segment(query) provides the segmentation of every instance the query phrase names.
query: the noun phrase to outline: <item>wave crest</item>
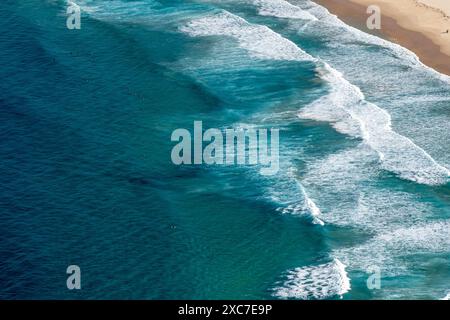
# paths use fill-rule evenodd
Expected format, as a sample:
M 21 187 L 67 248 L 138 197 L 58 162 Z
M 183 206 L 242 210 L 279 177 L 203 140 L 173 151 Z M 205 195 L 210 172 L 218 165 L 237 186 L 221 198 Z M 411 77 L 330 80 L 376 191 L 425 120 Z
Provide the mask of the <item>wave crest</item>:
M 337 259 L 334 259 L 332 262 L 315 266 L 308 266 L 294 269 L 287 272 L 287 279 L 282 286 L 274 289 L 275 291 L 274 296 L 285 299 L 291 298 L 307 300 L 308 299 L 321 299 L 330 298 L 336 296 L 341 296 L 350 290 L 350 280 L 345 269 L 346 266 Z

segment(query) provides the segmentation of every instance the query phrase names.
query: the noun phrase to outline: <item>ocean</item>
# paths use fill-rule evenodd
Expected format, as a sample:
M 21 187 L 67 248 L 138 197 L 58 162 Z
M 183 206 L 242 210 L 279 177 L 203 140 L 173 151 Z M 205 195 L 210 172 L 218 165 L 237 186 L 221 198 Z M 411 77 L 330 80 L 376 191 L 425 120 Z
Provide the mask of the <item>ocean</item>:
M 450 78 L 423 65 L 413 53 L 400 46 L 348 26 L 324 8 L 308 0 L 177 1 L 165 0 L 74 0 L 81 9 L 81 28 L 71 30 L 66 27 L 68 1 L 2 0 L 0 6 L 0 107 L 0 234 L 0 299 L 443 299 L 450 291 Z M 171 133 L 178 128 L 192 130 L 194 121 L 203 121 L 203 128 L 279 128 L 279 173 L 269 176 L 261 175 L 258 166 L 173 165 Z M 68 265 L 81 267 L 81 290 L 67 290 Z

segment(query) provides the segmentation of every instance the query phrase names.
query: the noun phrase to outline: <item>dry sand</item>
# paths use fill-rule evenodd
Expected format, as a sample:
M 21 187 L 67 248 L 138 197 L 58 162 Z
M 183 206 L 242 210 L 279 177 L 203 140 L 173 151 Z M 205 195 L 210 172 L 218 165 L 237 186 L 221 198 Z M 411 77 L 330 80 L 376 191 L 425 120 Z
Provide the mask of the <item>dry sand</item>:
M 422 62 L 445 74 L 450 75 L 450 0 L 316 0 L 314 1 L 326 7 L 344 21 L 367 32 L 373 33 L 404 46 L 417 54 Z M 369 16 L 366 11 L 369 5 L 379 5 L 382 15 L 381 30 L 369 30 L 366 26 L 366 21 Z

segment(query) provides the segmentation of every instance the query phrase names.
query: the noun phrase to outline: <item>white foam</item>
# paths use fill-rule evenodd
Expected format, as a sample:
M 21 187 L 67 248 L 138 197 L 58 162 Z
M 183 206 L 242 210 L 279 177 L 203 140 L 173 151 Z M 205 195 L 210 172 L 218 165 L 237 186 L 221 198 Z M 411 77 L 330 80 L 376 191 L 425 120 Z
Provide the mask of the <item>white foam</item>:
M 450 300 L 450 292 L 448 293 L 447 294 L 447 295 L 441 299 L 439 300 Z
M 302 208 L 300 209 L 304 212 L 308 212 L 313 219 L 313 223 L 316 224 L 323 226 L 324 222 L 318 217 L 322 214 L 320 210 L 314 201 L 310 198 L 306 192 L 305 188 L 299 183 L 298 183 L 303 195 L 303 199 L 304 199 Z
M 287 279 L 282 286 L 274 289 L 274 296 L 284 299 L 292 298 L 297 299 L 322 299 L 331 298 L 337 296 L 341 296 L 350 290 L 350 280 L 345 269 L 345 265 L 341 263 L 338 259 L 334 259 L 332 262 L 315 266 L 308 266 L 294 269 L 287 272 Z
M 314 21 L 318 19 L 315 16 L 304 10 L 286 1 L 282 0 L 252 0 L 253 4 L 259 8 L 258 13 L 263 16 L 268 16 L 282 18 L 294 19 L 309 20 Z
M 378 186 L 376 182 L 381 171 L 377 163 L 377 153 L 365 144 L 359 145 L 322 158 L 308 164 L 302 179 L 302 184 L 314 194 L 320 194 L 320 205 L 326 209 L 321 215 L 327 223 L 342 226 L 357 227 L 369 232 L 385 232 L 391 230 L 399 225 L 410 226 L 433 215 L 433 207 L 426 202 L 417 200 L 417 195 L 397 190 L 387 190 Z M 336 202 L 336 198 L 341 200 Z
M 336 131 L 356 137 L 360 137 L 372 148 L 378 153 L 383 168 L 397 174 L 402 178 L 423 184 L 438 185 L 447 183 L 450 176 L 450 171 L 435 161 L 426 151 L 414 144 L 412 140 L 393 131 L 390 114 L 372 103 L 366 101 L 364 96 L 360 89 L 347 81 L 339 72 L 323 61 L 322 78 L 330 84 L 330 93 L 307 106 L 300 111 L 299 118 L 331 122 Z
M 301 215 L 305 214 L 312 218 L 312 223 L 323 226 L 325 223 L 318 217 L 321 215 L 321 211 L 312 199 L 304 192 L 303 198 L 303 202 L 299 204 L 291 204 L 285 207 L 281 207 L 276 210 L 280 211 L 284 214 Z
M 317 17 L 319 21 L 317 23 L 324 23 L 332 26 L 338 34 L 343 34 L 342 29 L 351 35 L 347 38 L 349 42 L 354 42 L 356 41 L 385 48 L 391 51 L 393 55 L 397 57 L 400 61 L 407 62 L 410 66 L 423 69 L 442 81 L 450 84 L 450 76 L 445 75 L 422 63 L 417 55 L 408 49 L 397 44 L 383 39 L 377 36 L 369 34 L 347 24 L 341 20 L 335 15 L 331 14 L 325 7 L 308 0 L 306 11 Z M 320 30 L 320 26 L 311 25 L 317 29 L 315 30 Z
M 362 147 L 348 150 L 330 157 L 314 170 L 302 182 L 312 195 L 320 194 L 321 208 L 327 208 L 327 199 L 335 202 L 336 194 L 343 195 L 343 201 L 322 214 L 319 208 L 301 186 L 304 202 L 280 201 L 292 198 L 290 193 L 274 200 L 286 205 L 279 210 L 285 213 L 302 214 L 306 212 L 315 218 L 324 215 L 327 222 L 343 225 L 362 227 L 375 236 L 371 240 L 359 245 L 334 251 L 333 256 L 340 259 L 351 268 L 366 271 L 368 266 L 379 265 L 387 275 L 406 271 L 408 266 L 400 257 L 420 253 L 445 252 L 450 245 L 448 237 L 449 225 L 443 222 L 426 223 L 424 218 L 432 214 L 427 203 L 421 204 L 412 194 L 390 190 L 376 191 L 378 186 L 370 187 L 380 167 L 395 173 L 401 177 L 415 182 L 433 185 L 447 183 L 450 173 L 448 169 L 438 163 L 425 151 L 408 138 L 393 131 L 390 114 L 373 103 L 367 102 L 360 89 L 345 79 L 343 75 L 323 61 L 313 58 L 293 43 L 266 27 L 249 23 L 241 18 L 226 12 L 221 12 L 193 20 L 180 29 L 192 36 L 228 36 L 236 39 L 240 47 L 248 51 L 252 56 L 264 59 L 299 61 L 313 61 L 317 66 L 321 78 L 330 85 L 330 93 L 300 110 L 300 117 L 304 118 L 330 122 L 337 131 L 363 140 Z M 320 299 L 337 295 L 350 289 L 349 280 L 339 261 L 328 264 L 299 268 L 289 271 L 287 280 L 280 288 L 276 288 L 274 295 L 283 298 Z M 413 65 L 422 67 L 414 54 L 399 46 L 389 43 L 377 43 L 380 39 L 361 32 L 371 43 L 389 46 L 397 57 Z M 381 166 L 375 166 L 373 159 L 378 157 Z M 286 193 L 286 189 L 277 186 L 280 193 Z M 369 191 L 361 192 L 362 183 Z M 286 181 L 291 189 L 291 179 Z M 349 218 L 346 214 L 355 214 Z M 331 195 L 327 198 L 329 190 Z
M 450 246 L 450 222 L 443 221 L 441 222 L 435 222 L 416 226 L 408 228 L 401 228 L 389 233 L 378 236 L 377 239 L 385 242 L 387 247 L 393 247 L 400 252 L 404 252 L 413 249 L 417 252 L 421 250 L 429 252 L 440 252 L 444 250 L 444 253 Z
M 215 35 L 230 36 L 237 40 L 240 46 L 248 51 L 252 56 L 265 59 L 300 61 L 312 61 L 316 63 L 323 80 L 327 81 L 331 87 L 329 95 L 321 98 L 300 111 L 300 118 L 331 122 L 334 128 L 340 132 L 356 137 L 362 137 L 367 144 L 377 151 L 383 168 L 394 173 L 405 179 L 424 184 L 435 185 L 447 183 L 450 176 L 450 171 L 438 163 L 424 150 L 416 145 L 408 138 L 393 131 L 389 113 L 375 105 L 366 101 L 364 96 L 360 89 L 346 80 L 342 74 L 326 63 L 309 55 L 292 42 L 265 26 L 257 25 L 249 23 L 244 19 L 226 11 L 220 12 L 190 21 L 187 25 L 181 27 L 181 31 L 185 32 L 192 36 L 211 36 Z
M 284 206 L 277 208 L 277 210 L 284 214 L 301 215 L 307 216 L 311 219 L 312 223 L 323 226 L 325 223 L 320 219 L 321 211 L 314 201 L 310 198 L 301 182 L 300 182 L 296 176 L 296 170 L 291 166 L 287 171 L 287 176 L 283 178 L 287 186 L 285 188 L 280 182 L 280 178 L 277 176 L 277 182 L 273 185 L 275 190 L 272 190 L 272 199 L 278 202 L 285 203 Z M 292 189 L 292 185 L 298 187 L 294 189 L 295 194 L 290 194 L 287 192 L 288 188 Z M 301 201 L 296 200 L 292 201 L 293 197 L 295 200 L 298 196 L 298 192 L 301 194 Z
M 262 16 L 266 16 L 289 19 L 294 19 L 314 21 L 318 19 L 313 15 L 307 11 L 284 0 L 198 0 L 204 2 L 209 3 L 228 4 L 228 5 L 235 4 L 240 5 L 245 4 L 249 4 L 254 6 L 258 9 L 258 14 Z
M 192 20 L 186 25 L 181 27 L 180 30 L 192 36 L 228 36 L 237 40 L 240 47 L 248 51 L 254 57 L 262 59 L 284 60 L 291 61 L 300 61 L 315 60 L 311 56 L 302 50 L 292 42 L 265 26 L 253 24 L 249 23 L 244 19 L 226 11 L 220 11 L 220 12 L 208 15 L 204 17 Z
M 362 243 L 339 249 L 333 251 L 332 256 L 339 259 L 353 270 L 367 271 L 370 266 L 379 266 L 385 275 L 397 275 L 406 273 L 412 267 L 408 264 L 411 259 L 404 259 L 403 255 L 411 255 L 425 253 L 446 253 L 450 247 L 450 225 L 442 221 L 428 222 L 441 212 L 433 204 L 414 193 L 397 190 L 393 188 L 381 188 L 376 182 L 380 170 L 373 161 L 377 158 L 377 154 L 366 145 L 362 144 L 357 147 L 344 150 L 308 164 L 301 183 L 314 194 L 320 194 L 320 204 L 323 209 L 322 216 L 327 224 L 359 230 L 364 234 L 363 238 L 367 240 Z
M 430 223 L 417 223 L 417 225 L 410 227 L 400 227 L 394 230 L 380 234 L 358 246 L 337 250 L 334 255 L 338 257 L 353 269 L 365 271 L 371 266 L 377 266 L 382 267 L 384 276 L 393 276 L 401 274 L 408 270 L 408 266 L 404 257 L 424 253 L 447 253 L 450 246 L 450 222 L 441 221 Z

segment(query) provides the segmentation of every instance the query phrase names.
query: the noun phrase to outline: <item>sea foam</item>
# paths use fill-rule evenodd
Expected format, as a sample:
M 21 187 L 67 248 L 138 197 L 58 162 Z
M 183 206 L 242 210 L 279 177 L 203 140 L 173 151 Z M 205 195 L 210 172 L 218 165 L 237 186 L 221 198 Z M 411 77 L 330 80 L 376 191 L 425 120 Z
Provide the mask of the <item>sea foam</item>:
M 407 227 L 402 227 L 383 233 L 381 233 L 364 243 L 355 247 L 344 248 L 337 251 L 333 254 L 354 270 L 366 271 L 372 265 L 383 266 L 383 273 L 387 276 L 395 276 L 407 272 L 408 265 L 404 261 L 406 256 L 424 253 L 447 253 L 450 246 L 450 223 L 445 221 L 437 221 L 435 222 L 418 222 L 415 226 Z
M 265 26 L 248 23 L 247 21 L 240 17 L 225 11 L 221 11 L 191 21 L 179 29 L 192 36 L 228 36 L 237 40 L 240 47 L 247 50 L 253 57 L 265 59 L 296 61 L 314 60 L 311 56 L 302 50 L 292 42 Z
M 417 55 L 410 50 L 395 43 L 386 40 L 374 35 L 369 34 L 347 24 L 341 20 L 335 15 L 330 13 L 326 8 L 312 1 L 307 0 L 305 1 L 292 1 L 302 7 L 303 10 L 308 12 L 318 19 L 317 24 L 326 24 L 333 27 L 338 34 L 348 33 L 347 42 L 351 44 L 351 43 L 357 42 L 381 47 L 390 51 L 393 55 L 399 59 L 399 62 L 407 62 L 411 67 L 418 68 L 425 70 L 430 74 L 444 82 L 450 84 L 450 76 L 445 75 L 422 63 Z M 317 29 L 315 30 L 321 30 L 315 23 L 310 26 Z M 306 5 L 301 5 L 306 3 Z
M 356 151 L 356 158 L 362 152 L 367 161 L 361 164 L 361 168 L 371 162 L 373 153 L 377 157 L 381 168 L 392 172 L 405 179 L 419 183 L 436 185 L 448 183 L 449 170 L 435 161 L 426 151 L 418 146 L 410 139 L 393 131 L 391 115 L 373 103 L 367 101 L 360 88 L 352 84 L 338 71 L 322 60 L 311 56 L 292 42 L 264 26 L 255 25 L 229 13 L 220 13 L 194 20 L 180 30 L 193 36 L 220 35 L 233 37 L 243 49 L 247 50 L 251 56 L 263 59 L 285 60 L 302 62 L 311 61 L 316 65 L 319 77 L 328 85 L 328 94 L 301 109 L 298 115 L 302 118 L 329 122 L 337 131 L 362 140 L 362 149 Z M 316 266 L 308 266 L 288 271 L 286 281 L 275 289 L 274 295 L 281 298 L 320 299 L 341 295 L 350 289 L 350 283 L 341 260 L 353 269 L 365 270 L 372 265 L 384 265 L 386 274 L 398 274 L 406 270 L 407 265 L 400 263 L 398 257 L 419 252 L 444 252 L 449 245 L 448 240 L 449 225 L 443 222 L 428 223 L 424 221 L 428 207 L 424 204 L 411 218 L 411 209 L 415 204 L 408 194 L 396 193 L 398 207 L 404 208 L 404 203 L 410 201 L 412 207 L 399 211 L 399 216 L 386 219 L 377 216 L 377 199 L 361 193 L 357 201 L 356 217 L 345 220 L 347 225 L 362 227 L 370 226 L 369 231 L 374 233 L 372 238 L 366 242 L 355 246 L 335 250 L 331 255 L 336 258 L 332 263 Z M 417 58 L 405 49 L 391 43 L 377 43 L 379 39 L 367 37 L 373 44 L 389 46 L 398 59 L 403 59 L 413 66 L 422 67 Z M 321 212 L 305 192 L 304 203 L 287 206 L 284 210 L 291 213 L 301 212 L 308 206 L 312 216 L 317 217 Z M 353 194 L 361 184 L 371 180 L 378 173 L 370 168 L 368 172 L 356 178 L 353 185 L 343 180 L 349 194 Z M 330 176 L 330 185 L 335 186 L 334 180 L 339 171 L 335 169 L 335 174 Z M 387 202 L 392 201 L 392 194 L 383 193 Z M 353 165 L 355 154 L 349 154 L 349 163 Z M 317 176 L 322 188 L 326 181 L 321 180 L 322 176 Z M 327 211 L 327 222 L 334 219 L 329 219 L 333 212 Z M 260 40 L 264 36 L 269 37 L 272 41 Z M 332 161 L 330 167 L 335 167 L 336 162 Z M 319 20 L 311 23 L 322 23 L 318 14 Z M 369 218 L 368 222 L 364 224 L 364 218 Z M 406 226 L 400 222 L 405 218 Z M 306 180 L 306 188 L 310 188 Z M 342 216 L 349 211 L 344 210 Z M 334 220 L 339 225 L 339 219 Z M 355 203 L 350 201 L 349 206 Z
M 297 299 L 324 299 L 342 295 L 349 291 L 351 287 L 349 278 L 345 269 L 347 267 L 336 258 L 332 262 L 314 266 L 307 266 L 293 269 L 288 271 L 286 275 L 286 279 L 281 286 L 274 289 L 274 296 L 279 298 L 286 299 L 292 298 Z
M 378 153 L 382 168 L 397 174 L 401 178 L 424 184 L 438 185 L 447 183 L 450 175 L 450 171 L 436 162 L 427 152 L 416 145 L 412 140 L 393 131 L 390 114 L 376 105 L 366 101 L 364 95 L 358 87 L 348 82 L 339 72 L 323 62 L 322 77 L 330 86 L 330 93 L 302 109 L 299 113 L 299 118 L 331 122 L 336 130 L 342 133 L 361 138 Z
M 305 107 L 299 113 L 299 118 L 331 122 L 334 128 L 340 132 L 361 138 L 378 153 L 382 168 L 396 174 L 402 178 L 423 184 L 436 185 L 446 184 L 450 176 L 450 171 L 438 163 L 424 150 L 415 144 L 412 140 L 393 131 L 389 113 L 372 103 L 366 101 L 364 95 L 359 88 L 346 80 L 341 73 L 334 69 L 327 63 L 308 54 L 291 41 L 283 37 L 266 26 L 252 24 L 240 17 L 225 11 L 221 11 L 191 21 L 179 29 L 192 36 L 228 36 L 237 40 L 240 47 L 246 50 L 255 58 L 294 61 L 311 61 L 315 63 L 321 77 L 330 87 L 330 93 Z
M 290 204 L 284 207 L 277 208 L 277 210 L 284 214 L 300 215 L 304 215 L 308 216 L 313 224 L 316 224 L 321 226 L 325 225 L 324 221 L 320 218 L 321 212 L 319 208 L 313 200 L 307 194 L 305 189 L 300 182 L 296 181 L 302 195 L 302 201 Z
M 315 16 L 304 10 L 286 1 L 282 0 L 252 0 L 253 4 L 259 8 L 258 11 L 259 14 L 265 16 L 271 16 L 281 18 L 297 19 L 306 20 L 310 20 L 314 21 L 318 19 Z

